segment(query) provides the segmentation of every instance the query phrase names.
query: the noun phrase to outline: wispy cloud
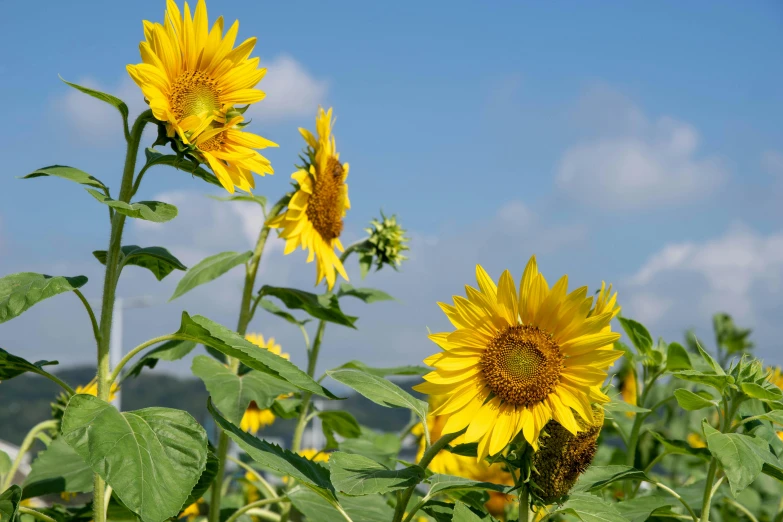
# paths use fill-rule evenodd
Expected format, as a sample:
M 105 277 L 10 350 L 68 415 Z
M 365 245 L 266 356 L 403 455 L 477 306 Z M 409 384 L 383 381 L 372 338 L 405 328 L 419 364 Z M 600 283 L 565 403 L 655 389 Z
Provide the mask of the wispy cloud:
M 280 55 L 264 65 L 263 60 L 261 65 L 267 68 L 267 74 L 258 87 L 267 93 L 266 98 L 249 109 L 248 115 L 257 119 L 261 123 L 282 121 L 287 119 L 308 116 L 314 116 L 318 105 L 325 103 L 329 87 L 328 81 L 316 78 L 307 71 L 303 65 L 288 55 Z
M 560 189 L 575 200 L 606 209 L 626 210 L 652 207 L 659 204 L 681 203 L 705 197 L 728 178 L 728 172 L 718 157 L 699 155 L 700 134 L 694 126 L 670 116 L 662 116 L 652 120 L 638 107 L 620 95 L 600 89 L 598 93 L 591 93 L 582 105 L 580 116 L 583 124 L 593 129 L 588 136 L 567 149 L 563 154 L 557 169 L 556 182 Z

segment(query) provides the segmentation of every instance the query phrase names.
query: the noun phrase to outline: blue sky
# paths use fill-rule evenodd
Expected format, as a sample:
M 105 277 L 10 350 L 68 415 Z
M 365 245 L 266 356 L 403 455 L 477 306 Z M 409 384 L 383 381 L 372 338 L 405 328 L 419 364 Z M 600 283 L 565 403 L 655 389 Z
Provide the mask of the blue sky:
M 779 322 L 783 276 L 783 125 L 783 64 L 783 9 L 779 2 L 627 2 L 527 4 L 515 2 L 336 3 L 209 1 L 210 18 L 240 19 L 240 38 L 258 36 L 256 52 L 270 71 L 260 85 L 269 95 L 254 111 L 251 129 L 281 144 L 268 153 L 277 174 L 257 181 L 257 192 L 276 199 L 287 187 L 301 143 L 296 127 L 311 126 L 317 104 L 335 106 L 338 147 L 351 166 L 350 188 L 353 207 L 346 220 L 346 237 L 355 239 L 379 208 L 398 214 L 413 236 L 411 259 L 400 274 L 377 274 L 364 283 L 391 291 L 402 302 L 348 307 L 361 316 L 359 331 L 331 329 L 324 367 L 356 357 L 378 364 L 415 363 L 435 349 L 425 338 L 426 328 L 446 328 L 435 302 L 460 293 L 479 261 L 496 277 L 507 267 L 518 278 L 529 255 L 538 254 L 544 273 L 552 280 L 568 272 L 574 285 L 616 282 L 625 314 L 645 321 L 655 335 L 678 341 L 687 327 L 695 327 L 707 337 L 711 312 L 726 310 L 754 329 L 759 353 L 771 362 L 783 363 L 774 343 L 783 332 Z M 137 63 L 142 19 L 161 21 L 165 4 L 160 1 L 114 2 L 53 3 L 35 14 L 34 35 L 28 34 L 29 3 L 5 4 L 2 75 L 4 169 L 0 181 L 0 274 L 26 270 L 92 277 L 86 295 L 100 296 L 101 272 L 89 251 L 105 248 L 108 232 L 105 210 L 78 187 L 58 180 L 19 181 L 16 177 L 54 162 L 80 168 L 118 187 L 124 146 L 116 113 L 60 83 L 56 75 L 121 96 L 137 112 L 144 108 L 140 93 L 125 74 L 126 63 Z M 205 198 L 213 189 L 171 169 L 150 170 L 140 197 L 177 202 L 182 215 L 163 227 L 134 223 L 127 228 L 125 243 L 166 246 L 188 264 L 220 251 L 248 249 L 260 218 L 250 207 L 235 208 Z M 151 309 L 127 312 L 126 346 L 174 329 L 183 308 L 234 325 L 240 282 L 239 273 L 166 305 L 179 274 L 159 285 L 146 272 L 127 270 L 120 290 L 125 295 L 150 294 L 161 303 Z M 0 347 L 32 357 L 88 362 L 94 354 L 82 313 L 68 297 L 59 297 L 0 327 Z M 283 257 L 274 243 L 260 277 L 267 283 L 311 288 L 314 268 L 300 255 Z M 282 340 L 297 362 L 302 360 L 296 331 L 273 318 L 259 317 L 252 328 Z

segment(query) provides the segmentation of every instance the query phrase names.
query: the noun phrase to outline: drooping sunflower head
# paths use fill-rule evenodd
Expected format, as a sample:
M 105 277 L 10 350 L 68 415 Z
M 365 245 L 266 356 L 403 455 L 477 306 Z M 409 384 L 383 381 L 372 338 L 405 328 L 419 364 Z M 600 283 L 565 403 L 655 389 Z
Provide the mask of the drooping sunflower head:
M 620 311 L 610 287 L 602 286 L 595 301 L 587 295 L 587 287 L 581 287 L 569 293 L 567 289 L 568 279 L 565 275 L 551 288 L 539 272 L 534 256 L 526 266 L 518 291 L 510 272 L 504 271 L 497 285 L 481 266 L 477 266 L 478 289 L 466 286 L 467 298 L 454 296 L 454 305 L 439 303 L 456 330 L 429 335 L 442 351 L 426 359 L 425 363 L 435 368 L 415 389 L 423 393 L 448 395 L 447 400 L 432 413 L 448 417 L 442 432 L 453 433 L 465 429 L 464 441 L 478 443 L 478 458 L 498 453 L 521 432 L 528 443 L 537 449 L 540 431 L 552 418 L 574 435 L 580 430 L 577 417 L 588 423 L 593 422 L 592 403 L 604 403 L 610 400 L 601 390 L 608 368 L 623 354 L 612 347 L 620 335 L 611 331 L 610 322 Z
M 163 24 L 144 21 L 145 40 L 140 43 L 141 63 L 126 66 L 130 76 L 141 89 L 156 119 L 164 125 L 169 138 L 177 138 L 179 150 L 185 150 L 201 162 L 208 163 L 226 190 L 233 193 L 235 185 L 246 192 L 254 187 L 252 172 L 262 175 L 273 172 L 270 162 L 255 150 L 276 145 L 269 140 L 242 131 L 243 119 L 234 106 L 247 106 L 263 99 L 266 94 L 254 87 L 265 75 L 267 69 L 259 69 L 259 58 L 249 58 L 257 39 L 251 37 L 235 47 L 239 24 L 237 20 L 225 33 L 223 17 L 218 18 L 210 29 L 205 1 L 199 0 L 193 15 L 186 1 L 183 14 L 173 0 L 168 0 Z
M 575 435 L 553 420 L 549 421 L 545 427 L 540 444 L 541 449 L 534 454 L 532 464 L 536 471 L 533 478 L 537 488 L 536 493 L 545 503 L 551 503 L 567 494 L 575 484 L 579 476 L 587 470 L 597 450 L 597 440 L 603 425 L 604 417 L 602 408 L 593 406 L 593 422 L 586 422 L 582 419 L 578 419 L 580 431 Z
M 329 461 L 330 454 L 314 448 L 302 448 L 298 453 L 303 457 L 314 462 L 320 462 L 324 463 Z
M 206 504 L 202 497 L 195 502 L 186 507 L 178 516 L 179 519 L 185 519 L 189 522 L 193 522 L 199 517 L 207 515 L 208 509 Z
M 280 237 L 286 240 L 285 254 L 291 253 L 298 247 L 309 251 L 308 262 L 316 261 L 316 286 L 325 278 L 329 289 L 334 287 L 337 272 L 348 281 L 347 275 L 335 250 L 344 251 L 340 238 L 343 228 L 343 219 L 350 206 L 346 181 L 349 170 L 349 163 L 341 163 L 332 131 L 332 109 L 325 111 L 320 107 L 316 122 L 317 137 L 305 129 L 299 129 L 307 144 L 305 163 L 292 177 L 296 183 L 296 190 L 289 202 L 286 211 L 269 221 L 269 227 L 281 229 Z

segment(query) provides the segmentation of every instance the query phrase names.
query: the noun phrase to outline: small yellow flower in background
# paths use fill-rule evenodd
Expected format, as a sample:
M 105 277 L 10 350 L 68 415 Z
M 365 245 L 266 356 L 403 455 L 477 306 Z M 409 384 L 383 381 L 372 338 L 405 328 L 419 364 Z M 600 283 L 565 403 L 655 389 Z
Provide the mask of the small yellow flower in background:
M 186 518 L 188 522 L 192 522 L 200 516 L 205 515 L 206 511 L 202 512 L 202 508 L 205 508 L 205 501 L 201 498 L 194 503 L 190 505 L 181 512 L 178 519 Z
M 767 378 L 771 383 L 775 385 L 779 388 L 783 390 L 783 373 L 779 367 L 769 367 L 769 374 Z M 780 439 L 783 440 L 783 431 L 777 431 L 777 434 Z
M 258 69 L 259 58 L 249 58 L 257 39 L 251 37 L 235 47 L 239 24 L 236 20 L 224 35 L 224 18 L 218 18 L 210 30 L 205 1 L 199 0 L 192 16 L 186 1 L 183 15 L 174 1 L 168 0 L 163 24 L 143 21 L 145 41 L 140 42 L 141 63 L 127 66 L 128 73 L 142 91 L 156 119 L 165 123 L 169 138 L 177 136 L 202 163 L 208 163 L 227 192 L 234 193 L 234 186 L 249 192 L 254 186 L 253 172 L 261 175 L 274 173 L 270 162 L 254 150 L 277 145 L 259 136 L 242 131 L 244 117 L 233 107 L 256 103 L 265 97 L 265 93 L 253 87 L 265 76 L 266 69 Z
M 348 277 L 335 249 L 344 250 L 339 238 L 343 229 L 343 219 L 350 204 L 346 180 L 349 169 L 348 163 L 340 163 L 332 130 L 332 108 L 327 113 L 320 107 L 316 120 L 317 139 L 311 132 L 303 128 L 299 129 L 308 145 L 306 165 L 291 176 L 297 183 L 297 189 L 291 199 L 285 212 L 270 221 L 269 226 L 273 228 L 281 228 L 280 237 L 286 239 L 285 254 L 290 254 L 300 246 L 304 250 L 309 250 L 308 262 L 317 261 L 316 286 L 325 278 L 329 291 L 334 287 L 337 272 L 347 281 Z
M 263 427 L 273 424 L 275 420 L 275 416 L 270 409 L 261 410 L 254 401 L 250 403 L 243 416 L 240 423 L 240 428 L 245 431 L 255 434 Z M 286 359 L 290 359 L 290 354 L 282 352 L 281 346 L 275 342 L 275 339 L 271 337 L 265 340 L 263 335 L 251 333 L 245 336 L 246 339 L 260 348 L 265 349 Z
M 83 386 L 81 385 L 77 386 L 75 390 L 75 394 L 85 394 L 95 396 L 97 397 L 97 380 L 93 378 L 88 384 Z M 116 397 L 116 392 L 118 391 L 119 387 L 115 381 L 111 386 L 110 391 L 109 401 L 113 401 Z
M 623 401 L 629 404 L 636 406 L 637 404 L 637 382 L 635 373 L 630 367 L 626 367 L 619 373 L 622 375 L 619 387 L 620 394 Z M 633 417 L 636 413 L 629 411 L 624 414 L 628 417 Z M 623 371 L 625 372 L 623 376 Z
M 687 441 L 690 446 L 694 448 L 706 448 L 706 444 L 703 438 L 699 433 L 692 432 L 687 435 Z
M 330 454 L 313 448 L 304 448 L 299 451 L 298 454 L 305 458 L 314 462 L 328 462 L 329 460 Z
M 434 473 L 457 476 L 481 482 L 488 482 L 501 485 L 514 485 L 513 477 L 500 463 L 490 464 L 483 460 L 478 461 L 471 457 L 456 455 L 447 451 L 442 451 L 434 457 L 428 469 Z M 504 516 L 506 504 L 514 501 L 514 497 L 497 492 L 489 491 L 490 498 L 484 507 L 496 518 Z M 432 442 L 438 441 L 443 433 L 443 427 L 448 419 L 447 415 L 434 415 L 430 414 L 426 419 Z M 416 461 L 420 461 L 426 449 L 426 442 L 423 436 L 424 432 L 422 425 L 418 424 L 413 428 L 412 433 L 419 437 L 419 447 Z M 430 411 L 434 411 L 447 400 L 448 396 L 431 395 L 428 400 L 430 407 Z M 464 443 L 464 435 L 454 440 L 451 444 L 456 445 Z
M 574 435 L 580 430 L 577 417 L 588 423 L 593 423 L 592 402 L 605 403 L 610 400 L 600 389 L 607 376 L 608 368 L 624 353 L 613 348 L 613 343 L 621 336 L 611 331 L 610 322 L 619 312 L 615 294 L 603 284 L 595 300 L 587 295 L 587 286 L 567 293 L 568 276 L 564 276 L 550 289 L 533 256 L 525 269 L 518 292 L 510 272 L 504 271 L 497 286 L 481 266 L 477 266 L 478 290 L 466 285 L 467 299 L 454 295 L 454 305 L 439 303 L 456 330 L 428 336 L 443 350 L 423 361 L 436 370 L 424 376 L 425 382 L 413 388 L 422 393 L 448 395 L 448 399 L 432 414 L 448 416 L 442 432 L 453 433 L 466 428 L 465 442 L 478 442 L 478 459 L 501 452 L 521 430 L 528 442 L 537 450 L 540 431 L 552 418 Z
M 67 492 L 61 492 L 60 494 L 60 498 L 65 502 L 69 502 L 75 498 L 78 494 L 77 493 Z

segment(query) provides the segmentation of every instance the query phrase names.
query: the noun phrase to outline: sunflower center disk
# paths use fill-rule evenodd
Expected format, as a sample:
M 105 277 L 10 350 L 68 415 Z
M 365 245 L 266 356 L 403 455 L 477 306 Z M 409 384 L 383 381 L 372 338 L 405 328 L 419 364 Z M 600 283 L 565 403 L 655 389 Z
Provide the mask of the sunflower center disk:
M 528 407 L 543 401 L 557 386 L 564 359 L 559 348 L 550 335 L 535 327 L 527 325 L 515 325 L 507 328 L 501 332 L 490 342 L 481 359 L 480 364 L 486 381 L 493 393 L 507 403 Z
M 211 113 L 221 108 L 219 95 L 220 91 L 217 87 L 217 83 L 202 72 L 196 71 L 185 71 L 173 83 L 170 95 L 170 105 L 173 113 L 179 120 L 206 112 Z
M 328 160 L 326 171 L 317 173 L 312 194 L 309 199 L 306 216 L 324 240 L 330 241 L 339 237 L 343 228 L 344 194 L 343 190 L 344 172 L 343 167 L 337 159 L 333 157 Z

